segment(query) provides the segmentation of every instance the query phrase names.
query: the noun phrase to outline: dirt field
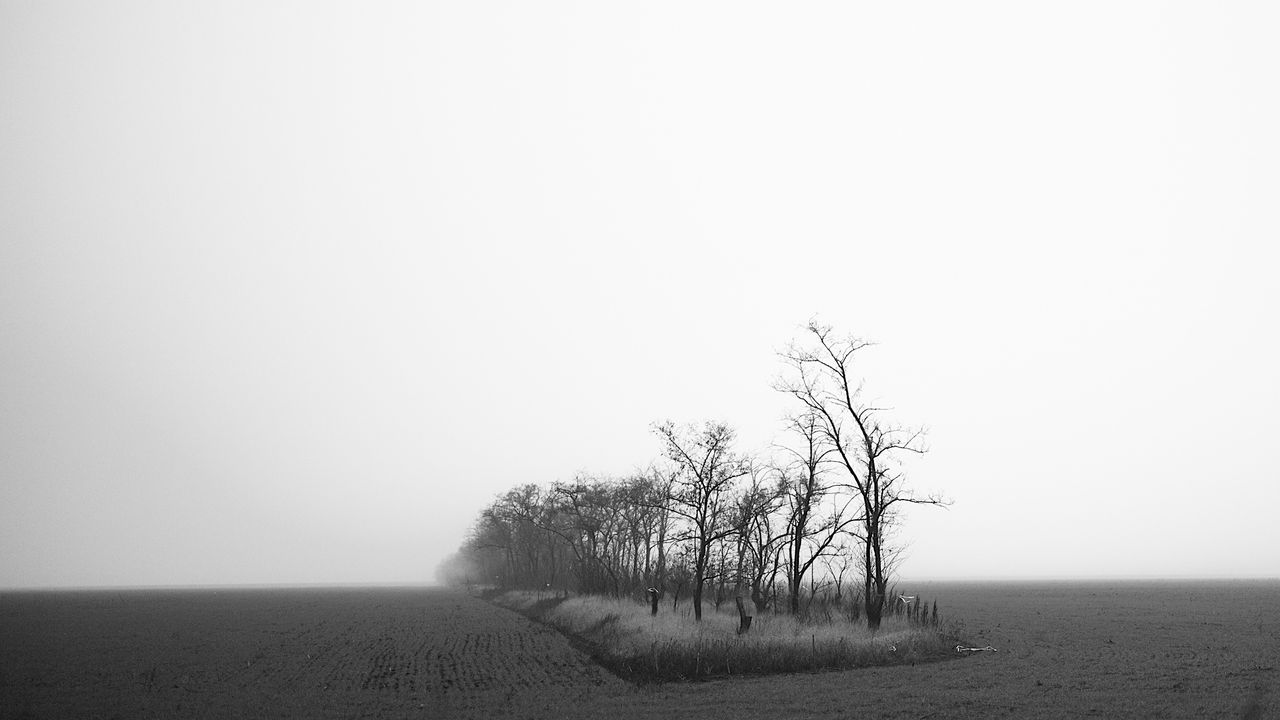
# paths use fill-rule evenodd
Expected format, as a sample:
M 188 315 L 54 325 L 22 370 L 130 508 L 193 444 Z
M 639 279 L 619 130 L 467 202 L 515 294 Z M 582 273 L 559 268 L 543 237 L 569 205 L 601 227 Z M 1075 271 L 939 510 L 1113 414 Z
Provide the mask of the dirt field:
M 500 717 L 514 713 L 529 694 L 543 698 L 548 712 L 598 693 L 625 692 L 625 684 L 584 659 L 560 634 L 461 594 L 418 589 L 302 590 L 39 593 L 0 595 L 0 718 L 435 718 Z
M 585 718 L 934 718 L 1219 717 L 1280 718 L 1280 582 L 1251 583 L 937 584 L 902 588 L 937 598 L 948 616 L 963 619 L 968 638 L 1000 649 L 957 662 L 637 688 L 606 674 L 573 650 L 561 636 L 511 613 L 450 590 L 412 589 L 0 594 L 0 718 L 140 718 L 153 717 L 370 718 L 570 717 Z

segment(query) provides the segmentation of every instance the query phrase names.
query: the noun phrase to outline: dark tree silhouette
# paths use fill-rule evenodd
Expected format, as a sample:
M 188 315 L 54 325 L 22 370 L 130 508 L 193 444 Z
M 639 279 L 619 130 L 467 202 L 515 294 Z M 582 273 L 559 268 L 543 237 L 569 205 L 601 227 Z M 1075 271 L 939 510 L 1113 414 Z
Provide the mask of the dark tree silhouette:
M 886 410 L 864 401 L 861 382 L 852 373 L 853 356 L 871 344 L 852 336 L 833 336 L 832 328 L 811 321 L 805 329 L 806 344 L 793 343 L 782 355 L 792 371 L 777 387 L 795 397 L 817 421 L 818 434 L 862 504 L 859 532 L 863 548 L 864 600 L 868 627 L 878 629 L 885 604 L 890 572 L 886 532 L 901 504 L 946 505 L 940 496 L 917 497 L 907 490 L 899 464 L 901 455 L 924 453 L 923 431 L 890 424 L 882 417 Z
M 830 328 L 810 322 L 802 344 L 794 343 L 782 354 L 790 372 L 775 385 L 800 401 L 800 411 L 786 420 L 792 441 L 775 448 L 769 461 L 752 462 L 734 450 L 735 432 L 723 422 L 678 427 L 670 422 L 653 425 L 664 455 L 645 470 L 620 478 L 581 474 L 568 482 L 520 485 L 502 494 L 483 509 L 459 553 L 440 566 L 441 577 L 464 584 L 643 597 L 671 593 L 673 609 L 681 598 L 693 598 L 694 616 L 701 621 L 706 584 L 713 581 L 717 608 L 730 591 L 742 599 L 747 589 L 758 613 L 785 594 L 787 610 L 795 614 L 831 586 L 838 602 L 845 587 L 845 572 L 854 565 L 862 571 L 862 590 L 855 593 L 872 629 L 880 625 L 899 549 L 888 541 L 899 522 L 902 503 L 945 504 L 938 496 L 919 497 L 906 490 L 899 464 L 904 456 L 924 451 L 921 431 L 887 424 L 885 410 L 867 403 L 852 373 L 853 358 L 868 344 L 853 337 L 834 337 Z
M 749 464 L 731 450 L 736 433 L 726 424 L 707 422 L 700 428 L 692 427 L 681 429 L 669 421 L 654 426 L 653 430 L 663 441 L 666 455 L 679 469 L 671 485 L 669 511 L 686 520 L 686 527 L 679 538 L 687 544 L 692 559 L 694 616 L 699 622 L 702 618 L 702 596 L 706 581 L 716 576 L 708 575 L 713 545 L 736 532 L 729 503 L 729 494 L 735 481 L 749 472 Z M 723 567 L 717 567 L 716 573 L 723 572 Z
M 862 520 L 854 503 L 858 496 L 847 492 L 847 486 L 834 481 L 829 470 L 837 454 L 837 450 L 824 440 L 823 422 L 813 410 L 789 419 L 788 427 L 799 441 L 797 448 L 782 448 L 792 461 L 782 472 L 782 488 L 787 508 L 785 539 L 786 565 L 791 615 L 799 614 L 801 590 L 804 578 L 818 560 L 842 549 L 839 540 Z

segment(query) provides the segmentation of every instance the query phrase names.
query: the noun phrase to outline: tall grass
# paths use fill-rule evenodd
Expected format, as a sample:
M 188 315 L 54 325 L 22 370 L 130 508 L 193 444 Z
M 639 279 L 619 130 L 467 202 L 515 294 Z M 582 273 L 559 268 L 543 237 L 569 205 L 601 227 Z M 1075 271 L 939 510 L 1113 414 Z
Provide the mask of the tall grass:
M 864 626 L 827 610 L 825 619 L 811 611 L 807 622 L 787 615 L 756 615 L 749 632 L 739 635 L 737 613 L 705 608 L 702 623 L 696 622 L 689 607 L 673 610 L 664 606 L 656 617 L 651 615 L 648 606 L 636 601 L 595 596 L 557 596 L 538 592 L 510 591 L 492 596 L 492 600 L 554 627 L 586 644 L 588 650 L 606 667 L 627 678 L 644 681 L 686 680 L 728 675 L 794 672 L 911 663 L 954 657 L 954 641 L 933 625 L 910 619 L 906 614 L 886 615 L 878 632 L 873 633 Z

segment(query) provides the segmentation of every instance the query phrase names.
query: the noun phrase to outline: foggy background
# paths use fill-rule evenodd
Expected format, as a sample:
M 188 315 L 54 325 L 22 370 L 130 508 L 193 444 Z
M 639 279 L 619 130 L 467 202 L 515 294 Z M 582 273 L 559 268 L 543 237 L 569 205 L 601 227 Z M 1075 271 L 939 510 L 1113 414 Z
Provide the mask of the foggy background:
M 0 6 L 0 586 L 430 581 L 437 562 L 455 549 L 483 504 L 517 483 L 569 480 L 576 471 L 625 474 L 660 454 L 651 421 L 723 419 L 740 429 L 740 451 L 766 451 L 790 405 L 769 385 L 782 368 L 775 355 L 811 316 L 880 343 L 860 356 L 868 390 L 903 423 L 928 425 L 931 452 L 907 465 L 910 486 L 954 498 L 951 509 L 914 509 L 906 516 L 904 578 L 1278 576 L 1280 488 L 1273 445 L 1280 428 L 1276 197 L 1280 197 L 1280 14 L 1267 3 L 840 3 L 110 3 L 1 1 Z

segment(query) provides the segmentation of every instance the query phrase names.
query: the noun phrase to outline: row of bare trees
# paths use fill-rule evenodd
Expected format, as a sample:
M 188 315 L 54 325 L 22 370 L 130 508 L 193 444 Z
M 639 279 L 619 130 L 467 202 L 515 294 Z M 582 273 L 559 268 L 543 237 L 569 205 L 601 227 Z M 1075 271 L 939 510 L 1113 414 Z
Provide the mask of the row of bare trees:
M 939 495 L 917 496 L 905 488 L 902 459 L 924 451 L 922 430 L 888 423 L 885 410 L 866 401 L 852 361 L 869 344 L 854 337 L 835 337 L 830 327 L 810 322 L 801 342 L 793 342 L 781 355 L 788 370 L 775 386 L 795 399 L 798 410 L 786 420 L 787 438 L 765 460 L 736 450 L 734 429 L 724 423 L 678 426 L 668 421 L 652 427 L 662 446 L 662 456 L 645 470 L 623 478 L 581 476 L 547 486 L 523 485 L 503 494 L 482 512 L 470 538 L 443 570 L 446 580 L 624 595 L 654 587 L 663 595 L 688 593 L 698 621 L 710 587 L 717 606 L 727 595 L 749 595 L 758 612 L 781 607 L 800 614 L 804 597 L 825 585 L 842 594 L 850 568 L 861 570 L 860 595 L 869 627 L 879 627 L 894 563 L 892 535 L 904 504 L 944 505 Z

